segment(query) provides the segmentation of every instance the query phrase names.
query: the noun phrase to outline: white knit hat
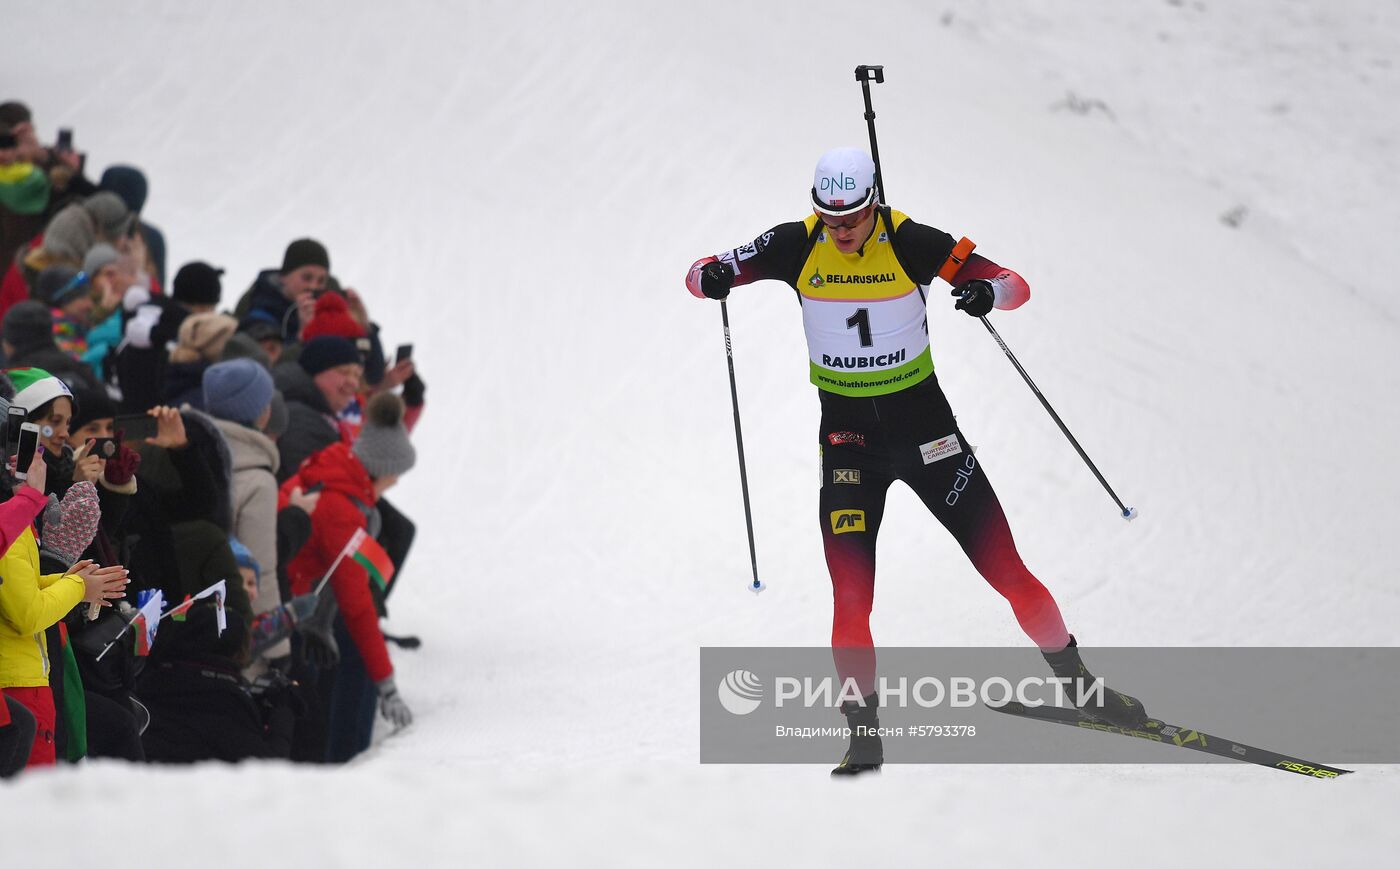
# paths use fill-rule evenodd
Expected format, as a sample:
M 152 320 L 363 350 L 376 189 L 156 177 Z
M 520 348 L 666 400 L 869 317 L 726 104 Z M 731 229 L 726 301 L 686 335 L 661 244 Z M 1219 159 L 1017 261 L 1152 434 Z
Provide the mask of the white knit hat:
M 6 373 L 16 388 L 16 394 L 9 404 L 23 408 L 29 414 L 48 402 L 60 397 L 74 398 L 72 392 L 64 382 L 44 369 L 36 368 L 9 369 Z

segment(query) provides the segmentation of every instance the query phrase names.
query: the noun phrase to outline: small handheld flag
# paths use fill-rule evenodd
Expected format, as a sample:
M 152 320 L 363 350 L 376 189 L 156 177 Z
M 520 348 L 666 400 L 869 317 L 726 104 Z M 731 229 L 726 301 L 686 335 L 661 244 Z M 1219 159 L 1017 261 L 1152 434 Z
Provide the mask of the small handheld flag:
M 314 594 L 319 594 L 343 559 L 349 556 L 366 570 L 374 584 L 382 591 L 386 590 L 391 582 L 395 572 L 395 567 L 385 551 L 364 529 L 356 529 L 350 538 L 313 589 Z
M 352 558 L 365 569 L 374 585 L 382 592 L 387 591 L 395 573 L 395 567 L 382 546 L 372 537 L 360 529 L 352 538 L 350 548 Z
M 132 623 L 135 640 L 135 655 L 139 657 L 149 656 L 161 617 L 160 613 L 164 603 L 162 590 L 157 589 L 138 592 L 139 611 Z
M 187 594 L 182 602 L 174 607 L 162 617 L 169 617 L 178 622 L 186 621 L 188 612 L 194 602 L 193 598 Z

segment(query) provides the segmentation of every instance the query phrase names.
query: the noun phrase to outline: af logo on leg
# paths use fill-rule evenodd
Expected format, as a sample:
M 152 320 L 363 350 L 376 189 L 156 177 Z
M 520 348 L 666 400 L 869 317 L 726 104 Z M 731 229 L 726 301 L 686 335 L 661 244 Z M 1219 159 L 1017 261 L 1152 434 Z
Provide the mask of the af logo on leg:
M 839 510 L 830 512 L 830 520 L 833 534 L 839 534 L 855 532 L 862 532 L 866 531 L 865 520 L 865 514 L 863 510 Z

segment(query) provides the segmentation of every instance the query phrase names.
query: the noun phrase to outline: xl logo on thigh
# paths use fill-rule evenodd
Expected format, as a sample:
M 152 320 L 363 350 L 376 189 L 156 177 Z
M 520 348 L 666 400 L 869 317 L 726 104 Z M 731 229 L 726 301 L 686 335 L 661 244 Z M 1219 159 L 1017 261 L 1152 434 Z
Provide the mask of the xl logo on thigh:
M 974 454 L 968 453 L 962 466 L 956 470 L 956 477 L 952 486 L 944 501 L 950 506 L 955 506 L 962 492 L 966 487 L 976 466 Z

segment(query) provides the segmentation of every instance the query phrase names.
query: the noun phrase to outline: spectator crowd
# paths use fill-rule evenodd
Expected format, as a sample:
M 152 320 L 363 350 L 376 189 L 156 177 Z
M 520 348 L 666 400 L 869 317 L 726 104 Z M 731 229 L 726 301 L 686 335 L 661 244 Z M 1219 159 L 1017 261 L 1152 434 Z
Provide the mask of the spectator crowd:
M 369 747 L 377 713 L 396 729 L 412 722 L 410 708 L 398 689 L 388 645 L 381 623 L 414 539 L 415 525 L 385 495 L 416 463 L 410 434 L 423 410 L 425 389 L 405 344 L 389 360 L 363 297 L 335 278 L 326 246 L 311 238 L 297 239 L 235 299 L 224 292 L 224 269 L 201 259 L 167 272 L 165 235 L 145 219 L 147 176 L 132 165 L 110 165 L 94 182 L 68 134 L 41 145 L 29 107 L 12 100 L 0 104 L 0 436 L 5 448 L 0 485 L 0 778 L 34 767 L 98 756 L 157 762 L 282 758 L 315 763 L 342 763 Z

